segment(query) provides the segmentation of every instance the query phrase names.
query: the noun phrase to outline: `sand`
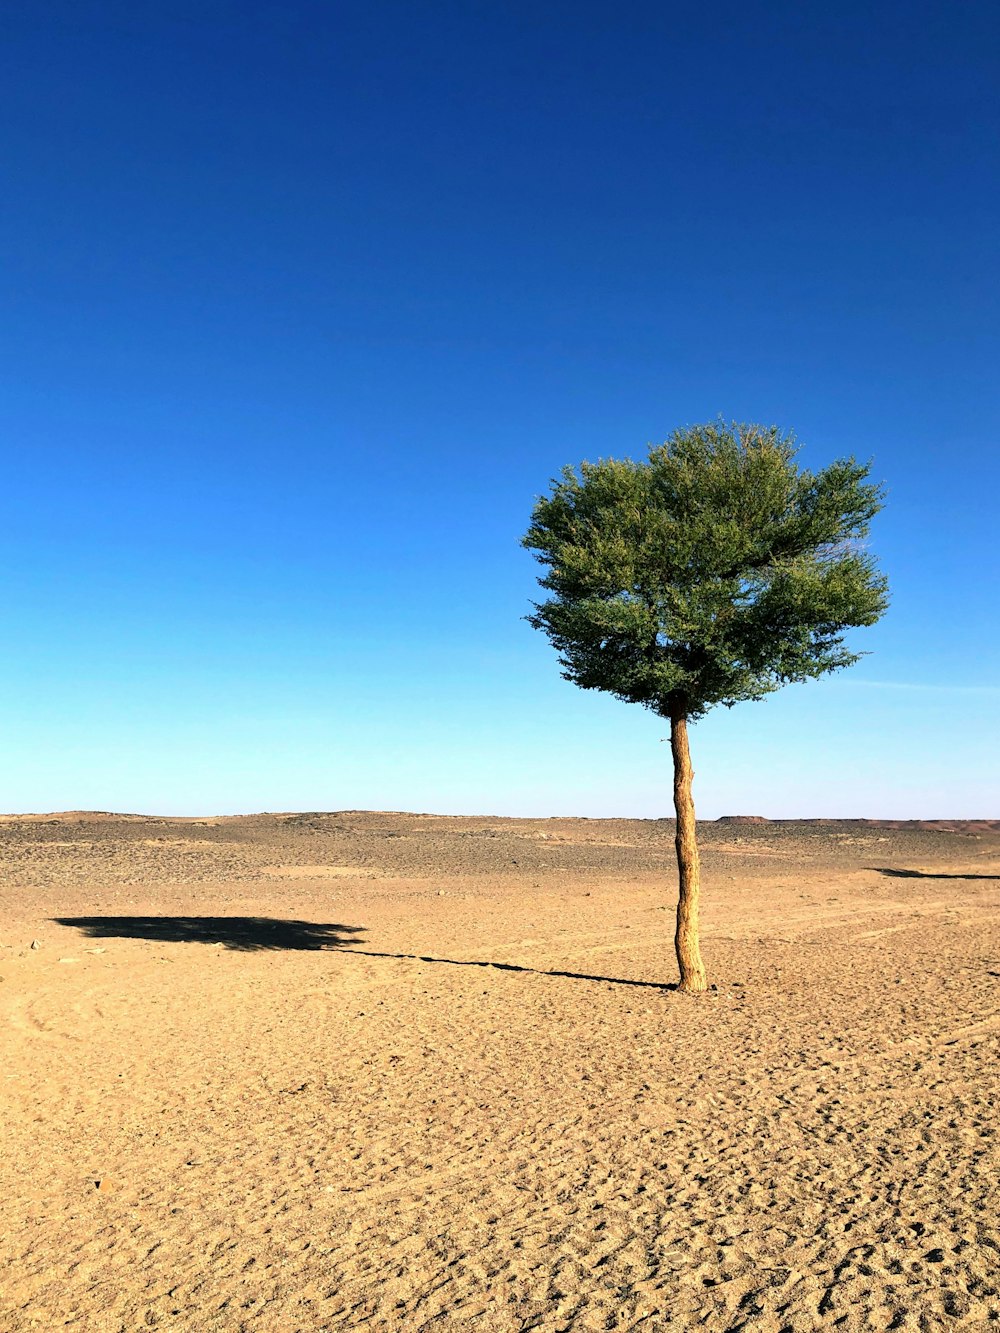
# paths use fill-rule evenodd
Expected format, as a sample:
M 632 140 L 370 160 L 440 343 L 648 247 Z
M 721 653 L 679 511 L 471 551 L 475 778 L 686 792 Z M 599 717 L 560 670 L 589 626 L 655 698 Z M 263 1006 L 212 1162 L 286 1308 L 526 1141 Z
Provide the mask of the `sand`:
M 194 821 L 71 815 L 0 820 L 0 1027 L 4 1149 L 0 1174 L 0 1328 L 21 1330 L 442 1330 L 765 1330 L 987 1329 L 1000 1324 L 1000 1186 L 997 1135 L 1000 1035 L 1000 827 L 728 822 L 704 826 L 704 951 L 714 989 L 700 998 L 674 992 L 672 826 L 666 822 L 467 819 L 344 813 Z

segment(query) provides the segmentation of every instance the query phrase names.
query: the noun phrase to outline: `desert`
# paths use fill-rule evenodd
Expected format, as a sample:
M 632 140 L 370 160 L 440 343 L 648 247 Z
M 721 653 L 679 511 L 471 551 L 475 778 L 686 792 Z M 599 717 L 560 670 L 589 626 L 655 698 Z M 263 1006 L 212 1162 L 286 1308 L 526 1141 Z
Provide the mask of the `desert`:
M 3 1151 L 0 1199 L 0 1322 L 5 1330 L 262 1330 L 387 1329 L 764 1331 L 984 1329 L 1000 1324 L 1000 1191 L 997 1144 L 1000 954 L 1000 821 L 767 821 L 748 816 L 701 823 L 703 942 L 711 989 L 700 997 L 677 993 L 672 943 L 675 871 L 672 821 L 478 818 L 344 811 L 191 820 L 76 812 L 0 820 Z

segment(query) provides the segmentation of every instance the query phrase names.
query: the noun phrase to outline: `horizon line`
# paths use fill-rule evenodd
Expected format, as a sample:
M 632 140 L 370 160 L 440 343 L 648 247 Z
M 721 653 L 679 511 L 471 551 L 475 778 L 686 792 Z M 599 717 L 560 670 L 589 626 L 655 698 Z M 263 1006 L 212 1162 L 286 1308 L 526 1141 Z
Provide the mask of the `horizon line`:
M 130 811 L 115 811 L 92 809 L 67 809 L 56 811 L 29 811 L 0 813 L 0 822 L 19 820 L 63 820 L 87 818 L 188 822 L 199 822 L 264 818 L 292 819 L 311 815 L 322 817 L 341 815 L 375 815 L 435 819 L 489 820 L 517 822 L 543 822 L 559 820 L 674 823 L 675 815 L 650 816 L 630 815 L 508 815 L 488 813 L 467 814 L 433 811 L 395 810 L 375 808 L 342 808 L 327 810 L 261 810 L 222 814 L 169 815 Z M 1000 815 L 929 816 L 883 816 L 849 815 L 773 816 L 738 813 L 698 818 L 698 823 L 830 823 L 835 822 L 877 824 L 977 823 L 1000 823 Z

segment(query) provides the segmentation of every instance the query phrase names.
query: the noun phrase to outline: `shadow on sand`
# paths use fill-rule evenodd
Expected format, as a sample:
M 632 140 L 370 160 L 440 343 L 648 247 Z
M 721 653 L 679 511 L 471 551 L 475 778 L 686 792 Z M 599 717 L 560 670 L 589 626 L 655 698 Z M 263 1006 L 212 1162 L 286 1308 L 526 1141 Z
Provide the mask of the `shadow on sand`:
M 244 951 L 279 950 L 318 950 L 336 948 L 352 943 L 351 937 L 362 932 L 364 927 L 258 917 L 228 916 L 86 916 L 53 919 L 58 924 L 79 929 L 92 938 L 133 938 L 167 942 L 220 944 L 230 949 Z
M 940 873 L 900 868 L 865 867 L 885 876 L 903 878 L 953 879 L 966 880 L 1000 880 L 1000 875 L 996 874 L 961 873 Z
M 78 929 L 93 939 L 127 938 L 179 943 L 220 944 L 230 949 L 242 951 L 280 950 L 324 950 L 346 948 L 352 953 L 374 958 L 416 961 L 460 967 L 471 967 L 547 976 L 666 991 L 677 990 L 676 983 L 664 983 L 554 969 L 542 969 L 519 964 L 481 960 L 464 960 L 397 952 L 381 952 L 351 947 L 362 941 L 351 938 L 364 932 L 364 927 L 258 917 L 222 916 L 85 916 L 53 919 L 56 924 Z
M 405 953 L 379 952 L 352 948 L 351 953 L 369 957 L 407 960 L 461 967 L 471 967 L 605 983 L 609 984 L 653 989 L 663 991 L 677 990 L 677 983 L 664 983 L 594 974 L 587 974 L 566 970 L 534 968 L 526 965 L 482 960 L 462 960 L 426 955 L 418 955 Z

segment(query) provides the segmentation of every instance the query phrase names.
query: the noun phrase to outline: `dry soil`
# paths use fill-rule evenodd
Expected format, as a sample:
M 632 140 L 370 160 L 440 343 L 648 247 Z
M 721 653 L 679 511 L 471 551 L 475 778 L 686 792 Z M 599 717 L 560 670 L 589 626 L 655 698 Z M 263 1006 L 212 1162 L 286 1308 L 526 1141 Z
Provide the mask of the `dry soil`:
M 506 820 L 340 812 L 202 821 L 78 814 L 0 819 L 0 1024 L 3 1133 L 0 1179 L 0 1323 L 5 1333 L 68 1328 L 114 1333 L 160 1327 L 204 1333 L 315 1330 L 658 1330 L 984 1330 L 1000 1325 L 1000 1237 L 997 1127 L 1000 967 L 1000 824 L 718 823 L 704 826 L 704 949 L 713 990 L 696 998 L 672 990 L 673 827 L 668 821 Z

